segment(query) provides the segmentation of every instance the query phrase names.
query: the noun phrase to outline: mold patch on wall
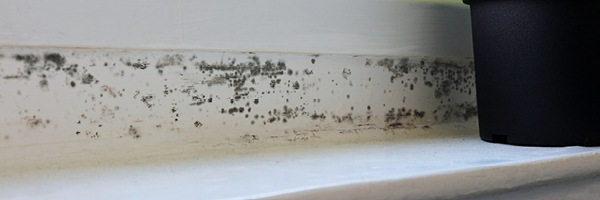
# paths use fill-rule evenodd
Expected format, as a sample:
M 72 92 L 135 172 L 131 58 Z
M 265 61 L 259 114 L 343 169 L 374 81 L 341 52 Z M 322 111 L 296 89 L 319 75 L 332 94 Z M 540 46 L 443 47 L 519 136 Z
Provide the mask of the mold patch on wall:
M 0 50 L 0 117 L 1 137 L 10 139 L 3 140 L 0 145 L 12 145 L 74 140 L 109 138 L 129 139 L 133 142 L 141 140 L 176 140 L 184 138 L 215 144 L 235 142 L 248 143 L 265 140 L 298 141 L 318 139 L 320 130 L 339 130 L 344 131 L 369 128 L 394 129 L 408 129 L 431 126 L 443 122 L 471 119 L 477 115 L 473 61 L 469 58 L 399 57 L 255 53 L 251 52 L 233 53 L 190 51 L 145 51 L 62 49 L 26 49 L 6 48 Z

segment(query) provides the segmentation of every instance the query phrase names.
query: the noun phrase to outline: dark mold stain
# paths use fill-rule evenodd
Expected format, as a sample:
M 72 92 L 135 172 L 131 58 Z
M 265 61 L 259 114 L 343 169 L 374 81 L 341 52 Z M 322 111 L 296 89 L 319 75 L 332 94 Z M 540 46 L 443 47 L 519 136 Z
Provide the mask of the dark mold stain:
M 71 77 L 73 77 L 77 75 L 78 73 L 78 69 L 77 71 L 78 66 L 77 64 L 73 64 L 68 67 L 64 68 L 62 68 L 63 73 L 64 72 Z
M 47 79 L 45 78 L 41 80 L 40 79 L 39 86 L 42 90 L 43 91 L 49 91 L 49 84 Z
M 35 115 L 30 117 L 28 116 L 23 119 L 26 121 L 26 126 L 30 128 L 34 128 L 41 127 L 46 128 L 46 125 L 50 123 L 50 120 L 45 120 L 38 118 Z
M 132 136 L 132 137 L 138 139 L 136 138 L 140 138 L 141 134 L 141 133 L 138 128 L 136 128 L 131 125 L 130 126 L 128 132 L 128 134 Z
M 311 61 L 312 64 L 315 64 L 316 61 L 315 58 L 312 58 Z
M 304 69 L 303 72 L 305 75 L 312 75 L 313 74 L 313 70 Z
M 54 63 L 56 70 L 58 70 L 66 63 L 66 59 L 58 53 L 49 53 L 44 55 L 44 60 L 45 64 L 50 63 Z
M 466 102 L 464 103 L 458 103 L 447 105 L 442 105 L 438 106 L 434 113 L 441 113 L 443 112 L 442 116 L 437 116 L 436 114 L 435 118 L 440 120 L 441 121 L 448 121 L 456 118 L 465 120 L 465 121 L 477 116 L 478 115 L 478 111 L 477 107 L 475 103 Z M 441 117 L 441 119 L 438 118 Z
M 20 61 L 22 61 L 30 66 L 32 66 L 39 62 L 40 60 L 41 59 L 37 56 L 33 54 L 16 54 L 18 55 L 14 55 L 15 60 Z
M 156 66 L 157 69 L 161 69 L 165 67 L 166 66 L 177 66 L 182 64 L 184 58 L 183 56 L 179 54 L 174 54 L 176 55 L 166 55 L 162 57 L 157 61 Z
M 451 81 L 449 80 L 444 80 L 441 84 L 435 91 L 434 95 L 436 99 L 439 99 L 445 96 L 449 96 L 452 90 L 451 89 Z
M 391 108 L 385 116 L 385 122 L 388 123 L 388 128 L 396 128 L 401 126 L 403 128 L 415 128 L 414 121 L 418 119 L 421 119 L 425 117 L 426 113 L 425 111 L 420 111 L 416 109 L 407 109 L 403 107 L 404 108 L 397 108 L 399 109 Z
M 93 83 L 95 79 L 94 80 L 94 76 L 88 73 L 86 74 L 84 74 L 82 78 L 82 83 L 85 84 L 89 84 Z
M 342 75 L 344 79 L 347 79 L 348 76 L 351 75 L 351 71 L 350 69 L 344 68 L 342 72 Z
M 233 114 L 239 111 L 237 107 L 233 107 L 229 109 L 228 112 L 229 114 Z
M 121 92 L 116 89 L 112 87 L 110 87 L 107 85 L 102 85 L 104 86 L 100 86 L 102 87 L 100 88 L 102 92 L 108 93 L 111 97 L 116 98 L 117 96 L 121 97 L 124 95 Z
M 425 81 L 424 84 L 429 87 L 432 87 L 433 85 L 433 83 L 429 81 Z
M 333 115 L 332 118 L 334 121 L 334 122 L 341 123 L 345 122 L 349 123 L 353 123 L 354 122 L 354 118 L 353 118 L 351 113 L 348 113 L 348 114 L 341 116 L 339 116 Z
M 323 120 L 327 117 L 323 114 L 320 114 L 320 115 L 315 112 L 309 117 L 313 120 L 315 120 L 319 119 Z
M 245 134 L 245 135 L 239 137 L 243 138 L 241 139 L 247 143 L 250 143 L 254 141 L 258 141 L 259 139 L 260 138 L 256 135 Z
M 236 59 L 231 59 L 230 63 L 219 63 L 209 64 L 205 61 L 195 63 L 197 69 L 203 73 L 208 72 L 212 79 L 201 82 L 210 87 L 216 85 L 226 85 L 235 89 L 233 91 L 239 93 L 247 91 L 255 91 L 255 89 L 251 87 L 250 88 L 246 87 L 246 83 L 248 80 L 253 84 L 257 84 L 253 77 L 262 76 L 271 79 L 270 84 L 271 88 L 275 88 L 281 83 L 281 79 L 277 79 L 277 76 L 285 75 L 286 71 L 288 75 L 294 71 L 286 67 L 285 61 L 281 60 L 276 63 L 270 60 L 265 61 L 263 65 L 258 56 L 251 56 L 247 62 L 236 63 Z M 220 74 L 212 75 L 217 71 L 221 72 Z
M 195 121 L 194 124 L 195 127 L 202 127 L 203 124 L 199 121 Z
M 130 66 L 136 69 L 142 69 L 142 70 L 146 69 L 149 65 L 149 63 L 140 59 L 138 59 L 136 63 L 132 63 L 128 60 L 129 61 L 124 61 L 122 58 L 121 60 L 125 65 Z M 105 65 L 106 67 L 106 62 Z
M 144 96 L 142 96 L 141 101 L 149 108 L 150 108 L 155 104 L 150 104 L 150 100 L 151 102 L 154 98 L 154 95 L 150 94 Z

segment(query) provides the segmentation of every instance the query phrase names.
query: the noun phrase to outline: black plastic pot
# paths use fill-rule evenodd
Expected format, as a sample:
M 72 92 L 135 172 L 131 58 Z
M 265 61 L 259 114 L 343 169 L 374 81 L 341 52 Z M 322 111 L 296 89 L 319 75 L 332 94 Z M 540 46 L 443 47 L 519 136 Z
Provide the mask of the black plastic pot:
M 521 145 L 544 146 L 568 146 L 572 145 L 595 146 L 600 144 L 600 1 L 528 0 L 464 0 L 463 2 L 470 5 L 471 11 L 476 77 L 477 98 L 479 115 L 480 136 L 484 141 Z

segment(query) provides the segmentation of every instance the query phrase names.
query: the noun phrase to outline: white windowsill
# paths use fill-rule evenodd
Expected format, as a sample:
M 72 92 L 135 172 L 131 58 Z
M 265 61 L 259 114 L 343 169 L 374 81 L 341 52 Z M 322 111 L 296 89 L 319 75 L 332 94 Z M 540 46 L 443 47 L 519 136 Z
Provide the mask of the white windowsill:
M 394 139 L 386 141 L 360 140 L 339 144 L 311 141 L 284 146 L 261 147 L 257 146 L 199 150 L 193 148 L 194 143 L 164 145 L 129 151 L 133 157 L 120 156 L 125 149 L 84 154 L 68 153 L 69 143 L 50 144 L 37 149 L 61 147 L 67 155 L 54 156 L 62 159 L 61 163 L 40 161 L 4 163 L 0 181 L 0 196 L 9 199 L 184 199 L 242 199 L 267 197 L 301 199 L 421 199 L 458 197 L 493 192 L 595 174 L 600 171 L 600 149 L 587 147 L 542 148 L 538 147 L 522 147 L 488 143 L 478 139 L 476 122 L 435 125 L 428 129 L 364 130 L 350 134 L 363 135 L 377 132 L 390 134 Z M 19 147 L 6 147 L 3 151 L 15 154 Z M 158 151 L 169 152 L 157 156 Z M 25 147 L 30 150 L 37 147 Z

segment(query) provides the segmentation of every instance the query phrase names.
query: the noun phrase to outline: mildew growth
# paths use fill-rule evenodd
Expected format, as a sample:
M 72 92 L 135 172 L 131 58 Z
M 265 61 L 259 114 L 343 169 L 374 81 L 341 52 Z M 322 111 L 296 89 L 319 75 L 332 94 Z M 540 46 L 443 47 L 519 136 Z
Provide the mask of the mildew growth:
M 95 80 L 93 75 L 92 75 L 88 73 L 89 74 L 84 74 L 81 80 L 82 82 L 82 84 L 92 84 L 94 81 Z
M 64 57 L 58 53 L 49 53 L 44 55 L 44 65 L 53 64 L 55 69 L 58 70 L 60 70 L 61 66 L 62 68 L 66 62 L 66 61 L 65 57 Z
M 435 119 L 441 121 L 449 121 L 459 119 L 468 120 L 478 115 L 478 111 L 475 104 L 470 102 L 463 103 L 458 103 L 447 105 L 439 105 L 435 111 L 434 109 Z
M 122 58 L 119 60 L 127 66 L 130 66 L 136 69 L 142 69 L 142 70 L 146 69 L 149 65 L 149 64 L 151 64 L 146 61 L 141 59 L 137 59 L 137 62 L 133 63 L 129 60 L 130 59 L 125 60 Z M 104 66 L 108 66 L 108 63 L 104 63 Z
M 14 57 L 17 61 L 21 61 L 30 66 L 32 66 L 39 62 L 40 60 L 41 59 L 37 56 L 33 54 L 27 54 L 25 55 L 18 54 L 14 55 Z
M 391 129 L 395 128 L 408 129 L 454 120 L 468 120 L 477 116 L 474 89 L 474 68 L 471 60 L 452 58 L 403 57 L 388 58 L 369 56 L 321 56 L 316 64 L 316 55 L 291 55 L 279 54 L 188 52 L 104 52 L 100 50 L 94 53 L 77 50 L 61 50 L 43 51 L 21 50 L 13 52 L 4 49 L 4 54 L 13 56 L 0 58 L 0 67 L 4 70 L 13 69 L 2 73 L 4 84 L 0 84 L 2 98 L 8 96 L 25 102 L 30 113 L 40 107 L 36 118 L 21 116 L 22 110 L 12 109 L 15 105 L 6 103 L 0 106 L 10 114 L 1 119 L 8 121 L 15 119 L 23 122 L 26 131 L 48 128 L 40 116 L 52 120 L 58 132 L 63 131 L 74 137 L 85 135 L 91 138 L 104 138 L 129 136 L 140 139 L 140 130 L 144 130 L 144 139 L 202 133 L 206 138 L 241 138 L 240 141 L 265 142 L 271 138 L 269 134 L 289 132 L 278 137 L 290 141 L 302 141 L 317 138 L 319 130 L 353 130 L 365 128 Z M 40 98 L 57 103 L 50 106 L 26 98 Z M 13 66 L 6 66 L 4 60 L 10 60 Z M 63 126 L 67 121 L 77 127 Z M 65 112 L 51 113 L 47 110 L 58 110 Z M 8 85 L 20 85 L 13 89 Z
M 128 134 L 134 138 L 136 138 L 136 139 L 141 137 L 141 131 L 140 133 L 139 128 L 133 127 L 133 125 L 130 125 L 129 129 L 128 130 Z
M 50 124 L 50 120 L 48 119 L 44 120 L 39 118 L 34 115 L 35 116 L 30 116 L 24 117 L 25 123 L 26 121 L 26 126 L 30 128 L 46 128 L 47 125 Z

